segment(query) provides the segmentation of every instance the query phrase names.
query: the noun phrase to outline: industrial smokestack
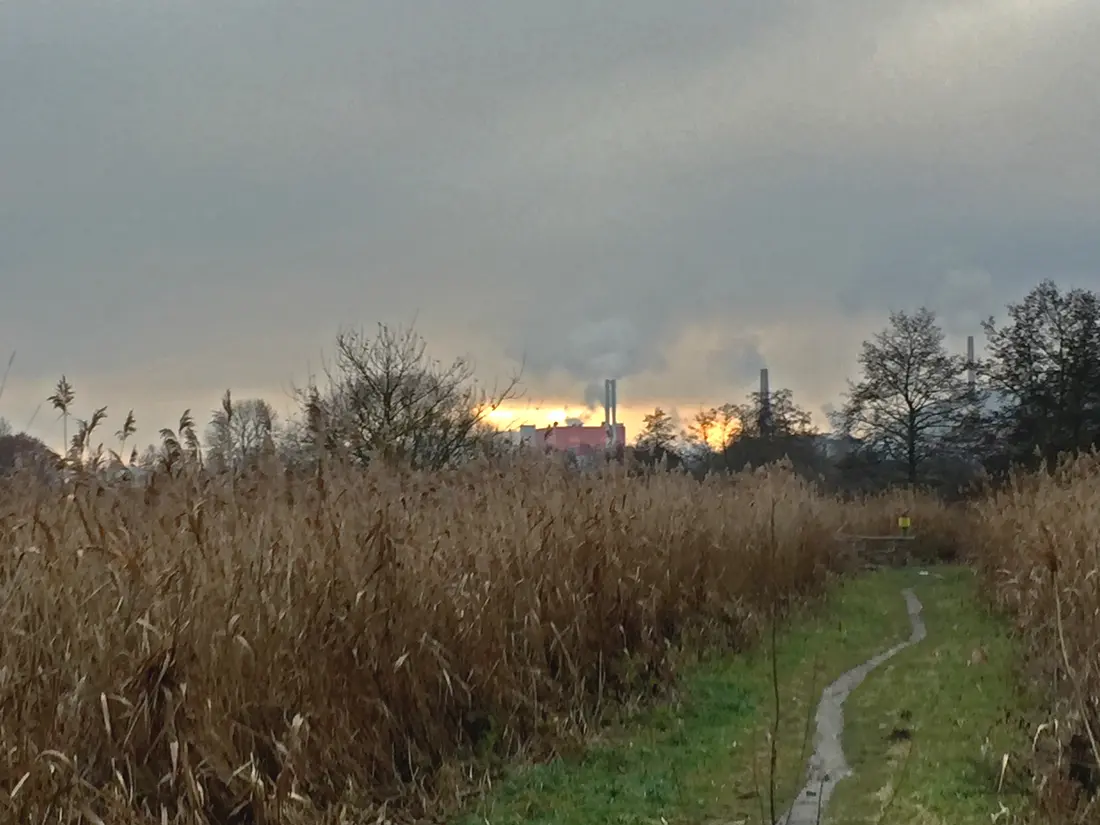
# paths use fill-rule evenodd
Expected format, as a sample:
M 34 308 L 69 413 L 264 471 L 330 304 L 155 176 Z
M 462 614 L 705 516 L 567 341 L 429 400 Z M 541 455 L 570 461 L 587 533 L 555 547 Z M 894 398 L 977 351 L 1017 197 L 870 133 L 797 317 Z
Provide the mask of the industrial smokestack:
M 617 380 L 612 378 L 610 382 L 611 392 L 611 414 L 612 440 L 613 446 L 617 446 L 618 441 L 617 422 Z
M 618 438 L 617 429 L 617 388 L 615 379 L 605 379 L 605 427 L 607 432 L 608 446 L 612 448 L 616 446 Z
M 975 389 L 976 379 L 974 336 L 968 336 L 967 341 L 967 365 L 968 385 L 971 390 Z
M 605 410 L 605 417 L 604 422 L 607 447 L 612 448 L 614 444 L 613 435 L 613 431 L 611 423 L 611 407 L 612 403 L 611 392 L 611 383 L 610 379 L 605 379 L 605 400 L 604 404 Z

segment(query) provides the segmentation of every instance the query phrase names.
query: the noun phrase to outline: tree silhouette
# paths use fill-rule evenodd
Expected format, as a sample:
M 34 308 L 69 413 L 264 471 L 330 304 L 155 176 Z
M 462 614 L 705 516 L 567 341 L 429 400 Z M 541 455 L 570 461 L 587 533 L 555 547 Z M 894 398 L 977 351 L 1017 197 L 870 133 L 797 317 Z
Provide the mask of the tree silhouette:
M 335 365 L 327 372 L 327 387 L 312 385 L 298 393 L 310 447 L 326 451 L 334 450 L 364 464 L 377 459 L 428 469 L 440 469 L 482 453 L 492 448 L 494 431 L 486 416 L 507 400 L 517 397 L 518 375 L 502 388 L 486 389 L 475 382 L 472 363 L 462 357 L 444 364 L 429 357 L 425 340 L 411 328 L 395 329 L 380 324 L 374 337 L 353 330 L 337 335 Z
M 862 375 L 858 382 L 850 382 L 843 413 L 845 431 L 863 439 L 881 458 L 902 464 L 909 483 L 917 482 L 923 465 L 933 456 L 953 450 L 973 399 L 965 379 L 967 364 L 965 357 L 950 355 L 944 346 L 944 335 L 932 310 L 922 308 L 913 314 L 892 312 L 888 327 L 863 344 L 859 359 Z
M 1063 293 L 1051 280 L 1042 281 L 1021 302 L 1008 305 L 1008 323 L 998 328 L 992 317 L 982 325 L 987 336 L 987 357 L 980 369 L 992 395 L 993 406 L 988 418 L 992 462 L 1002 467 L 1010 463 L 1033 463 L 1036 457 L 1052 462 L 1062 453 L 1087 449 L 1100 443 L 1100 300 L 1094 292 L 1078 289 Z
M 676 441 L 677 432 L 675 423 L 671 416 L 660 407 L 656 407 L 652 412 L 644 416 L 642 429 L 637 438 L 636 443 L 638 448 L 654 453 L 670 451 Z
M 206 433 L 208 467 L 218 471 L 237 471 L 256 464 L 265 455 L 270 456 L 275 454 L 275 424 L 277 416 L 271 405 L 265 400 L 256 398 L 234 401 L 228 389 L 223 398 L 221 407 L 213 412 Z

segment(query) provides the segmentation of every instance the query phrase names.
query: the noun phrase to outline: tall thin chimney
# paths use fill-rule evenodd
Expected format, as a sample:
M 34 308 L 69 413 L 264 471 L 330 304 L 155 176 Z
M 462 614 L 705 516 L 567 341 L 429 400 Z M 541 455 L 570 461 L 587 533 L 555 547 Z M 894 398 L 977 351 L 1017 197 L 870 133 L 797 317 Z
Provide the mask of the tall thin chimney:
M 605 425 L 608 435 L 608 446 L 612 448 L 616 446 L 618 442 L 617 423 L 617 388 L 615 379 L 605 379 Z
M 610 382 L 611 400 L 611 423 L 613 435 L 613 444 L 617 445 L 618 441 L 617 424 L 617 380 L 612 378 Z
M 967 339 L 967 353 L 968 385 L 971 390 L 975 388 L 976 380 L 975 353 L 974 342 L 974 336 L 970 335 Z
M 610 379 L 605 379 L 605 396 L 604 403 L 605 413 L 604 424 L 606 435 L 606 443 L 609 450 L 614 444 L 614 439 L 611 421 L 611 384 Z

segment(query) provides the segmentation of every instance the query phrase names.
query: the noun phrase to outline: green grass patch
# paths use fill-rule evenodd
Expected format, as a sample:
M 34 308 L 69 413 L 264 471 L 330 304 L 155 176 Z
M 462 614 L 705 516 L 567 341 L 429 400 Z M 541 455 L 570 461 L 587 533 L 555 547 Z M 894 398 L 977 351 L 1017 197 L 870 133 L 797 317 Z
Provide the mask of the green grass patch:
M 679 703 L 651 709 L 611 732 L 579 758 L 517 768 L 495 786 L 494 792 L 457 820 L 460 825 L 543 823 L 578 825 L 646 823 L 767 822 L 769 810 L 769 733 L 772 727 L 774 702 L 770 659 L 766 645 L 752 654 L 691 666 L 682 675 Z M 779 639 L 777 661 L 781 689 L 776 778 L 777 809 L 784 809 L 800 788 L 813 739 L 813 714 L 823 688 L 840 674 L 911 634 L 901 590 L 912 578 L 906 571 L 882 571 L 839 583 L 824 605 L 798 620 Z
M 982 609 L 974 576 L 968 569 L 934 568 L 923 578 L 914 571 L 904 575 L 922 603 L 929 636 L 921 643 L 905 650 L 871 673 L 845 704 L 844 749 L 854 775 L 839 784 L 825 821 L 831 825 L 854 825 L 881 821 L 893 825 L 967 825 L 992 822 L 1007 823 L 1027 808 L 1027 790 L 1011 769 L 1001 783 L 1001 761 L 1004 753 L 1018 753 L 1028 747 L 1028 734 L 1005 716 L 1026 706 L 1016 674 L 1017 655 L 1005 624 Z

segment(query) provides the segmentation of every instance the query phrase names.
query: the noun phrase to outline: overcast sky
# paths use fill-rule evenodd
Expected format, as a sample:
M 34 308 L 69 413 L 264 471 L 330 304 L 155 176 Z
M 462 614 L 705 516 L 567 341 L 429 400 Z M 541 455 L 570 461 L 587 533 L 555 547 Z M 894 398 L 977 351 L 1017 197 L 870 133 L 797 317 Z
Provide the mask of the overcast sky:
M 116 422 L 133 406 L 146 440 L 190 405 L 205 415 L 226 387 L 284 402 L 286 389 L 314 366 L 339 326 L 414 320 L 440 357 L 467 352 L 490 381 L 525 356 L 527 396 L 538 401 L 583 402 L 588 385 L 618 376 L 620 404 L 682 406 L 744 397 L 762 366 L 815 412 L 840 394 L 864 337 L 883 325 L 887 310 L 933 306 L 951 335 L 964 336 L 1043 277 L 1100 288 L 1100 4 L 1092 0 L 679 0 L 418 0 L 10 0 L 0 5 L 0 353 L 19 351 L 0 413 L 22 428 L 62 372 L 76 385 L 79 414 L 107 403 Z M 54 440 L 60 431 L 54 413 L 42 410 L 31 429 Z

